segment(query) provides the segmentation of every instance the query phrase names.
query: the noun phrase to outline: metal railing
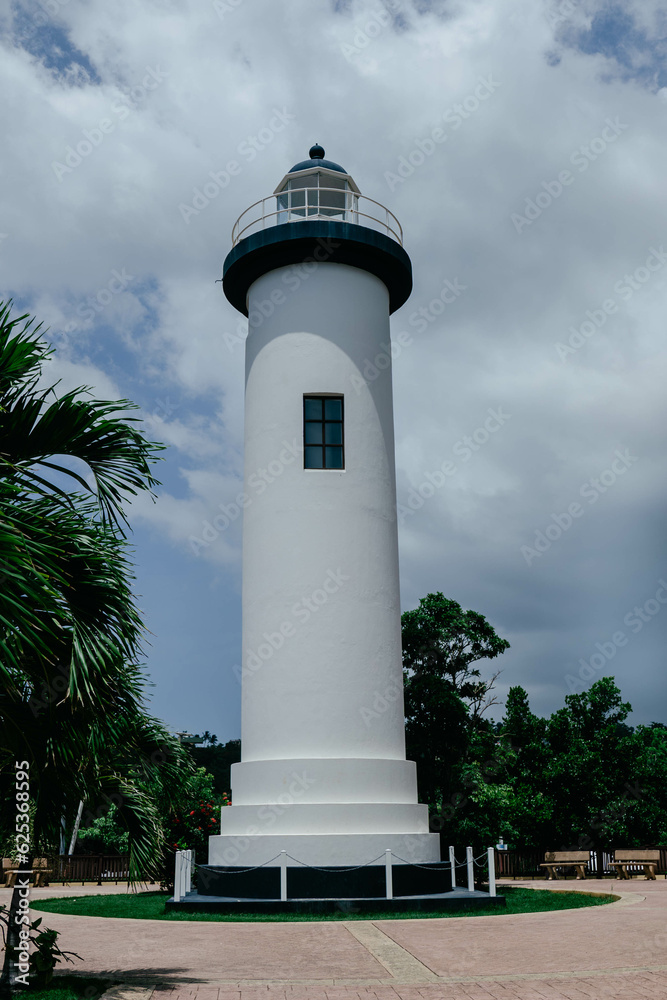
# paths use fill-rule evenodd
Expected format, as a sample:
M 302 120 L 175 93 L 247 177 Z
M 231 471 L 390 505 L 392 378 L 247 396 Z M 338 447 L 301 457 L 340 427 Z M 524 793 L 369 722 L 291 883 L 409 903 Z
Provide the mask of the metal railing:
M 395 899 L 393 878 L 394 870 L 392 858 L 399 862 L 401 867 L 405 866 L 427 870 L 441 870 L 442 862 L 421 864 L 410 862 L 386 848 L 382 854 L 363 864 L 344 869 L 315 867 L 293 857 L 285 850 L 260 865 L 229 872 L 233 875 L 253 872 L 279 861 L 280 876 L 280 901 L 287 901 L 290 897 L 288 893 L 288 860 L 294 861 L 295 865 L 316 871 L 332 871 L 337 874 L 358 870 L 381 863 L 384 868 L 385 899 Z M 489 848 L 478 857 L 474 859 L 472 847 L 466 847 L 466 860 L 457 863 L 454 846 L 449 846 L 449 863 L 451 874 L 451 890 L 457 889 L 456 868 L 465 868 L 467 875 L 467 892 L 475 893 L 475 865 L 488 871 L 488 893 L 491 898 L 496 896 L 496 874 L 494 864 L 494 848 Z M 194 851 L 184 850 L 175 852 L 174 888 L 173 902 L 180 903 L 192 890 L 194 869 L 198 867 L 205 871 L 209 866 L 195 866 Z
M 363 225 L 384 233 L 403 245 L 402 229 L 396 217 L 382 204 L 368 197 L 340 188 L 314 187 L 292 189 L 260 199 L 243 212 L 236 221 L 232 230 L 232 243 L 234 247 L 239 241 L 255 232 L 278 225 L 323 219 Z

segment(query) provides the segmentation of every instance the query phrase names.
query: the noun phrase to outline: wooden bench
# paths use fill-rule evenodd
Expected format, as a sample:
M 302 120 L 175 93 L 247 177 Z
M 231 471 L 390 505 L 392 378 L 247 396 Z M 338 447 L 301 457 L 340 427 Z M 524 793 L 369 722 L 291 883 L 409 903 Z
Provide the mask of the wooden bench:
M 629 879 L 633 876 L 628 871 L 628 866 L 642 866 L 647 879 L 656 880 L 656 870 L 660 860 L 660 850 L 623 849 L 614 851 L 614 861 L 610 863 L 610 866 L 617 869 L 617 874 L 620 879 Z
M 2 863 L 0 883 L 6 885 L 9 871 L 13 869 L 14 864 L 11 858 L 2 858 Z
M 573 867 L 576 871 L 576 878 L 581 879 L 585 879 L 586 875 L 585 870 L 590 861 L 590 855 L 588 851 L 545 852 L 545 862 L 539 866 L 547 869 L 547 877 L 556 880 L 560 878 L 556 870 L 558 868 L 566 868 Z
M 48 858 L 34 858 L 32 865 L 32 869 L 27 872 L 22 873 L 19 869 L 11 868 L 6 871 L 6 886 L 12 888 L 15 886 L 16 880 L 19 874 L 33 874 L 33 886 L 36 888 L 48 884 L 48 880 L 47 876 L 52 873 L 52 869 L 47 868 L 48 862 Z M 3 860 L 3 869 L 4 867 L 4 858 Z

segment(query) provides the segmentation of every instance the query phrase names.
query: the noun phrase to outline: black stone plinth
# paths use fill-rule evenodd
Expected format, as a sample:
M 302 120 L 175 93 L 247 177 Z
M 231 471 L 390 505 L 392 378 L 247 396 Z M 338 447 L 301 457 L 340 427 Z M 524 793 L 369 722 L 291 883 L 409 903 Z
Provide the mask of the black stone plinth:
M 363 867 L 339 867 L 313 868 L 305 866 L 287 866 L 287 898 L 307 899 L 380 898 L 386 896 L 385 865 L 368 865 Z M 228 898 L 280 900 L 280 868 L 267 866 L 251 869 L 229 866 L 202 866 L 197 869 L 197 892 L 200 897 L 214 896 Z M 397 864 L 392 866 L 393 897 L 417 896 L 447 893 L 452 890 L 450 862 L 435 862 L 424 866 Z
M 207 896 L 194 892 L 189 893 L 177 903 L 171 899 L 166 902 L 167 910 L 198 913 L 257 914 L 325 914 L 340 913 L 352 916 L 360 914 L 382 914 L 399 915 L 406 912 L 463 912 L 484 908 L 504 909 L 506 905 L 505 896 L 490 897 L 486 892 L 457 889 L 449 892 L 424 895 L 405 896 L 391 899 L 381 897 L 343 898 L 292 898 L 288 900 Z

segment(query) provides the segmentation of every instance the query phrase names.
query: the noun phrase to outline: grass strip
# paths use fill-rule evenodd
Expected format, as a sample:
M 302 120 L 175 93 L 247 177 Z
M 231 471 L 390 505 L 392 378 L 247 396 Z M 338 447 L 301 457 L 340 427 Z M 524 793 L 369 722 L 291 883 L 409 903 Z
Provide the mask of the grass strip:
M 50 984 L 46 987 L 21 989 L 20 994 L 30 998 L 30 1000 L 98 1000 L 104 992 L 116 984 L 118 980 L 105 979 L 67 974 L 60 975 L 56 974 Z
M 590 895 L 581 891 L 552 891 L 503 886 L 500 893 L 506 897 L 507 904 L 505 909 L 485 907 L 470 911 L 396 912 L 387 907 L 372 913 L 357 914 L 345 911 L 329 914 L 246 914 L 196 913 L 165 911 L 165 903 L 170 894 L 164 892 L 130 893 L 43 899 L 31 902 L 31 909 L 70 915 L 178 921 L 223 922 L 284 922 L 363 919 L 371 920 L 386 919 L 423 919 L 453 917 L 500 916 L 510 914 L 537 912 L 603 905 L 613 901 L 614 897 Z

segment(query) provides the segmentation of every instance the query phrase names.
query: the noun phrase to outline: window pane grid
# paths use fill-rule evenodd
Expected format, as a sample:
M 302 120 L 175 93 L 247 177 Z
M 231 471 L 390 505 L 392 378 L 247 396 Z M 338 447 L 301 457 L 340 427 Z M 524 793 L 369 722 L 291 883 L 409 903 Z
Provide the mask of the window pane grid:
M 330 397 L 304 396 L 304 469 L 344 469 L 343 405 L 343 397 Z

